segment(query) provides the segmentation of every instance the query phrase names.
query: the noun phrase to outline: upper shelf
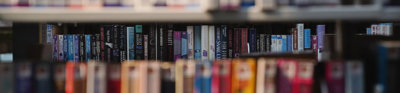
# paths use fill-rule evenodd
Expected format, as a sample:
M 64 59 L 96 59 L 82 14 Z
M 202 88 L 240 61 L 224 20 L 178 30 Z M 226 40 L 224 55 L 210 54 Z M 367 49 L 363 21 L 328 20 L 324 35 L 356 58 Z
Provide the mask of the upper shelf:
M 146 11 L 138 11 L 131 8 L 105 8 L 94 10 L 87 10 L 64 8 L 0 8 L 0 18 L 5 21 L 24 22 L 243 22 L 241 21 L 250 22 L 282 21 L 317 21 L 324 20 L 322 21 L 331 20 L 400 20 L 400 8 L 395 8 L 391 7 L 387 8 L 383 8 L 375 6 L 336 6 L 334 7 L 309 7 L 301 8 L 293 7 L 279 8 L 274 11 L 264 12 L 256 8 L 251 8 L 247 10 L 235 11 L 215 11 L 209 12 L 201 10 L 177 9 L 154 9 Z

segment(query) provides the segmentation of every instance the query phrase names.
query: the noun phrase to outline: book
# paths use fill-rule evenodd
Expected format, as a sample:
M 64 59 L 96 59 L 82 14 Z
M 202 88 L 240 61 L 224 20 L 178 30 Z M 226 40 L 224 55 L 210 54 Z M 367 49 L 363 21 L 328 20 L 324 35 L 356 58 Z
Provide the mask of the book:
M 221 33 L 220 32 L 221 44 L 221 56 L 222 58 L 226 58 L 230 57 L 228 55 L 228 50 L 229 52 L 228 47 L 228 33 L 227 26 L 225 25 L 221 25 L 220 29 Z
M 173 40 L 174 45 L 173 43 L 174 47 L 173 45 L 174 49 L 173 48 L 174 52 L 174 54 L 173 52 L 174 56 L 174 61 L 176 61 L 176 60 L 181 58 L 181 32 L 177 31 L 175 31 L 174 34 L 174 42 Z
M 267 34 L 265 36 L 265 47 L 266 45 L 265 50 L 267 52 L 271 52 L 271 45 L 272 47 L 271 43 L 272 39 L 271 41 L 271 35 Z
M 105 66 L 107 66 L 106 69 L 107 77 L 106 75 L 107 85 L 106 87 L 107 93 L 121 93 L 121 64 L 119 63 L 109 63 Z
M 292 93 L 293 89 L 292 87 L 286 87 L 288 86 L 292 86 L 293 84 L 293 79 L 295 78 L 297 66 L 297 62 L 296 60 L 286 59 L 277 59 L 278 70 L 277 77 L 277 93 Z
M 157 34 L 156 29 L 155 27 L 157 26 L 153 25 L 150 27 L 149 35 L 148 39 L 149 59 L 154 60 L 158 59 L 157 58 Z
M 128 60 L 132 60 L 135 59 L 135 27 L 133 26 L 128 26 L 127 29 L 127 43 L 128 41 L 127 45 L 128 49 L 127 54 L 128 54 L 127 58 Z
M 255 28 L 250 28 L 249 31 L 250 35 L 249 33 L 249 39 L 250 51 L 248 52 L 252 53 L 257 52 L 257 33 Z
M 108 7 L 114 7 L 119 6 L 132 7 L 133 5 L 133 1 L 131 0 L 104 0 L 103 2 L 103 6 Z M 121 5 L 122 4 L 124 5 Z
M 67 61 L 74 61 L 74 48 L 73 44 L 74 46 L 73 39 L 73 35 L 67 35 L 67 44 L 68 42 L 67 47 L 68 51 L 67 52 L 68 56 L 67 54 Z
M 119 36 L 119 45 L 120 55 L 119 62 L 125 62 L 123 61 L 127 60 L 128 53 L 127 55 L 128 48 L 127 45 L 128 44 L 127 39 L 127 34 L 128 36 L 127 30 L 127 26 L 125 25 L 120 25 Z M 153 47 L 153 43 L 151 46 Z
M 34 89 L 33 82 L 33 67 L 32 63 L 28 63 L 26 62 L 24 63 L 18 63 L 14 64 L 15 68 L 15 93 L 33 93 Z
M 91 52 L 90 57 L 92 58 L 89 58 L 93 60 L 97 59 L 97 56 L 98 52 L 96 51 L 97 45 L 96 47 L 97 44 L 95 35 L 91 35 L 90 38 L 89 46 L 90 45 L 89 47 L 91 48 L 90 54 Z
M 87 65 L 86 63 L 68 62 L 66 64 L 66 93 L 83 93 L 87 92 L 86 88 L 87 82 Z
M 195 53 L 194 50 L 195 52 L 194 45 L 195 47 L 194 40 L 195 42 L 195 38 L 194 34 L 195 34 L 194 30 L 194 26 L 187 26 L 187 30 L 186 28 L 187 32 L 187 36 L 188 46 L 188 51 L 187 49 L 188 53 L 188 59 L 192 59 L 196 58 L 194 57 Z
M 143 43 L 144 49 L 143 49 L 144 51 L 143 56 L 144 54 L 144 60 L 148 60 L 149 56 L 149 54 L 148 51 L 149 53 L 148 49 L 149 51 L 148 46 L 148 42 L 149 44 L 148 40 L 149 42 L 148 37 L 150 36 L 146 35 L 143 35 Z
M 297 66 L 295 78 L 293 80 L 293 90 L 291 90 L 295 93 L 313 93 L 313 87 L 314 81 L 313 77 L 314 69 L 314 62 L 313 60 L 305 59 L 300 59 L 298 60 L 298 64 Z
M 293 46 L 292 43 L 293 45 L 292 41 L 293 43 L 292 39 L 293 41 L 292 35 L 287 35 L 287 50 L 288 52 L 292 52 L 292 48 Z
M 165 52 L 166 56 L 165 60 L 170 61 L 174 61 L 174 45 L 173 47 L 174 43 L 174 34 L 173 25 L 168 25 L 167 36 L 166 35 L 167 39 L 167 43 L 166 41 L 167 45 L 166 43 L 167 47 L 166 45 L 167 49 L 165 50 L 168 52 Z
M 63 63 L 58 63 L 56 64 L 51 65 L 53 66 L 53 67 L 51 71 L 53 71 L 54 88 L 53 91 L 55 93 L 65 93 L 66 91 L 65 92 L 66 76 L 66 65 Z
M 257 74 L 256 93 L 276 93 L 277 89 L 276 83 L 277 71 L 277 66 L 276 59 L 260 58 L 257 61 Z
M 135 41 L 136 39 L 135 45 L 136 49 L 135 47 L 135 59 L 138 60 L 144 59 L 144 53 L 143 38 L 143 33 L 142 35 L 143 31 L 143 28 L 142 27 L 144 26 L 140 25 L 136 25 L 135 30 L 135 39 L 136 37 Z
M 58 35 L 54 35 L 53 38 L 53 42 L 52 46 L 53 48 L 52 53 L 52 57 L 53 61 L 58 61 L 58 49 L 59 51 L 58 46 L 59 48 L 58 43 L 59 43 L 58 40 Z
M 215 58 L 217 59 L 221 59 L 222 57 L 222 49 L 221 42 L 222 44 L 221 39 L 221 28 L 219 27 L 217 27 L 215 33 Z
M 364 66 L 362 62 L 358 61 L 349 61 L 345 63 L 346 68 L 344 69 L 346 70 L 345 73 L 345 92 L 348 93 L 364 93 L 365 88 L 364 87 L 363 85 L 365 84 L 364 81 Z
M 202 35 L 201 31 L 201 27 L 199 26 L 194 26 L 194 59 L 201 59 L 202 55 L 202 48 L 201 48 L 202 46 L 201 43 L 202 45 L 202 41 L 201 37 L 202 39 L 201 35 Z
M 87 79 L 87 92 L 85 93 L 106 93 L 107 85 L 107 79 L 106 75 L 107 71 L 106 68 L 107 64 L 93 61 L 91 61 L 87 63 L 88 70 Z
M 234 30 L 232 29 L 228 29 L 228 33 L 227 31 L 228 35 L 228 46 L 227 44 L 228 52 L 228 58 L 233 58 L 234 56 L 234 48 L 233 47 L 234 43 L 233 38 L 234 34 L 233 36 L 234 32 Z
M 241 31 L 241 44 L 240 53 L 247 54 L 245 53 L 249 53 L 248 49 L 249 51 L 248 46 L 248 28 L 242 28 Z
M 80 58 L 79 53 L 79 35 L 73 35 L 73 52 L 74 50 L 73 55 L 73 59 L 75 62 L 79 62 Z
M 58 52 L 57 50 L 58 54 L 58 61 L 64 61 L 64 56 L 65 58 L 64 51 L 64 35 L 58 35 Z
M 318 49 L 318 36 L 316 35 L 312 35 L 312 48 L 315 53 Z
M 220 86 L 218 90 L 219 90 L 219 93 L 231 93 L 232 91 L 232 84 L 231 86 L 232 82 L 232 60 L 228 59 L 223 59 L 225 60 L 220 60 L 215 62 L 215 64 L 219 64 L 219 76 Z
M 53 85 L 51 78 L 51 74 L 50 65 L 46 63 L 36 63 L 34 68 L 34 72 L 33 72 L 35 77 L 34 79 L 35 81 L 34 86 L 33 84 L 36 93 L 52 93 L 53 86 L 52 83 Z
M 80 63 L 81 62 L 86 61 L 87 57 L 86 59 L 86 49 L 85 44 L 86 40 L 85 35 L 81 34 L 79 36 L 78 34 L 79 40 L 79 46 L 78 44 L 79 48 L 79 56 L 78 54 L 79 58 Z
M 304 24 L 301 23 L 296 25 L 298 26 L 296 27 L 297 31 L 297 37 L 298 39 L 297 38 L 298 44 L 297 42 L 298 47 L 298 51 L 300 52 L 304 50 Z
M 160 87 L 161 82 L 160 77 L 161 79 L 160 73 L 161 75 L 160 70 L 160 62 L 156 61 L 149 61 L 147 67 L 146 71 L 147 77 L 147 82 L 146 80 L 147 86 L 147 90 L 146 88 L 147 93 L 161 93 L 161 88 L 160 90 L 161 85 Z
M 292 36 L 293 40 L 292 39 L 293 45 L 292 44 L 293 48 L 292 50 L 295 52 L 299 52 L 298 47 L 299 47 L 298 44 L 298 30 L 293 28 L 292 30 L 293 34 L 292 32 L 293 38 Z
M 233 33 L 234 35 L 232 36 L 233 40 L 233 57 L 237 58 L 241 52 L 242 45 L 243 47 L 244 45 L 240 44 L 243 42 L 241 41 L 242 37 L 241 39 L 242 33 L 241 28 L 234 28 L 234 32 Z
M 120 43 L 118 42 L 119 40 L 120 25 L 112 25 L 112 33 L 113 33 L 111 37 L 112 46 L 111 53 L 111 61 L 114 62 L 119 62 L 120 58 L 120 51 L 119 49 Z
M 14 68 L 14 64 L 10 63 L 4 63 L 0 64 L 0 89 L 2 92 L 3 93 L 14 93 L 14 88 L 15 80 L 14 82 L 15 76 L 15 72 L 14 74 L 15 69 Z
M 208 32 L 208 41 L 209 39 L 208 43 L 209 47 L 208 45 L 208 53 L 207 57 L 208 55 L 208 60 L 214 60 L 215 58 L 215 27 L 216 26 L 212 25 L 207 26 L 209 27 Z
M 106 57 L 107 57 L 105 53 L 106 53 L 107 49 L 106 51 L 105 46 L 106 46 L 105 43 L 106 45 L 105 41 L 106 43 L 105 38 L 106 40 L 105 35 L 105 27 L 101 26 L 103 27 L 100 27 L 100 37 L 99 35 L 100 39 L 99 41 L 100 47 L 99 45 L 100 49 L 99 47 L 100 54 L 100 58 L 98 58 L 102 61 L 106 61 Z
M 276 46 L 275 44 L 276 50 L 276 52 L 283 52 L 282 49 L 283 44 L 281 43 L 283 43 L 282 40 L 283 42 L 282 37 L 283 36 L 285 35 L 277 35 L 276 42 Z
M 248 59 L 233 59 L 232 62 L 232 92 L 245 93 L 253 93 L 255 92 L 256 74 L 256 60 L 251 58 L 246 58 Z
M 194 91 L 194 81 L 195 67 L 196 69 L 194 60 L 183 60 L 181 59 L 176 61 L 176 70 L 175 79 L 176 83 L 175 87 L 176 89 L 176 93 L 189 93 Z
M 93 53 L 90 51 L 97 51 L 95 49 L 91 49 L 91 35 L 85 35 L 85 57 L 86 57 L 85 61 L 90 61 L 88 60 L 92 59 L 91 53 Z M 95 42 L 94 40 L 93 42 Z
M 311 30 L 309 29 L 304 29 L 304 48 L 306 49 L 310 49 L 311 47 Z
M 187 54 L 188 50 L 188 36 L 187 32 L 181 32 L 181 58 L 186 59 L 188 58 L 188 52 Z
M 266 34 L 259 34 L 258 44 L 257 44 L 259 52 L 266 52 L 266 42 L 267 38 L 266 40 Z
M 271 52 L 277 52 L 277 48 L 276 50 L 277 46 L 275 45 L 277 45 L 277 41 L 276 38 L 277 40 L 277 35 L 271 35 Z
M 175 90 L 175 77 L 176 69 L 174 65 L 170 63 L 173 63 L 171 62 L 162 62 L 161 65 L 161 91 L 164 93 L 176 93 Z
M 157 52 L 157 56 L 156 60 L 163 60 L 164 56 L 164 54 L 165 50 L 166 50 L 164 46 L 165 46 L 164 44 L 164 40 L 166 40 L 166 37 L 164 37 L 166 33 L 165 32 L 165 25 L 162 25 L 158 26 L 157 24 L 158 29 L 156 33 L 157 33 L 156 36 L 157 34 L 156 38 L 157 36 L 157 50 L 156 48 Z
M 204 61 L 196 62 L 196 64 L 194 85 L 195 89 L 194 87 L 194 93 L 211 93 L 211 85 L 212 67 L 211 62 L 207 60 L 202 60 Z
M 168 0 L 157 0 L 154 2 L 154 6 L 157 7 L 166 7 L 167 6 L 167 2 L 166 1 Z
M 344 93 L 344 85 L 345 81 L 344 80 L 345 74 L 344 69 L 345 71 L 344 64 L 345 63 L 339 62 L 329 61 L 325 63 L 325 78 L 328 90 L 329 93 Z
M 121 93 L 147 93 L 144 91 L 148 90 L 146 89 L 146 85 L 145 83 L 147 82 L 146 77 L 146 72 L 147 64 L 142 61 L 138 61 L 132 62 L 134 61 L 129 61 L 127 62 L 123 62 L 122 64 L 121 73 Z M 146 78 L 143 78 L 144 77 Z
M 317 53 L 317 57 L 318 61 L 321 61 L 322 59 L 322 53 L 324 50 L 323 46 L 324 44 L 325 27 L 325 25 L 317 25 L 317 37 L 318 41 L 317 46 L 318 47 L 317 50 L 318 48 Z
M 201 56 L 202 54 L 201 59 L 203 60 L 207 60 L 209 59 L 208 55 L 209 57 L 209 38 L 208 40 L 209 36 L 208 38 L 209 32 L 209 26 L 207 25 L 201 25 L 201 36 L 200 34 L 201 38 Z
M 280 44 L 282 44 L 281 48 L 281 52 L 287 52 L 287 35 L 281 35 L 282 39 L 281 40 L 282 43 Z
M 220 87 L 222 84 L 220 82 L 220 72 L 221 74 L 220 69 L 222 63 L 221 63 L 220 59 L 215 59 L 217 60 L 212 61 L 212 68 L 211 66 L 212 71 L 210 72 L 212 72 L 211 79 L 211 88 L 212 86 L 211 91 L 211 93 L 220 93 Z
M 104 56 L 104 61 L 109 62 L 113 61 L 112 60 L 111 57 L 113 44 L 111 39 L 113 35 L 112 31 L 112 27 L 111 25 L 107 25 L 105 26 L 104 27 L 104 38 L 105 36 L 104 41 L 104 52 L 105 58 Z
M 256 6 L 255 5 L 255 0 L 241 0 L 241 4 L 239 5 L 243 8 L 247 8 Z

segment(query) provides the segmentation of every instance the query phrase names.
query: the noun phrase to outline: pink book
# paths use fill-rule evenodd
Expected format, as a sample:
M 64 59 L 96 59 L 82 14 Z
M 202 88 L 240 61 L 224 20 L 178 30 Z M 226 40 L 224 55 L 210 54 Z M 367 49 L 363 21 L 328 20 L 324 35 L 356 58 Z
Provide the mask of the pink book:
M 279 59 L 277 60 L 278 64 L 277 85 L 277 93 L 292 93 L 292 87 L 289 87 L 293 85 L 293 81 L 295 77 L 297 68 L 297 61 L 295 60 L 283 59 Z
M 212 81 L 212 86 L 211 93 L 221 93 L 219 92 L 220 86 L 220 79 L 219 79 L 220 77 L 219 72 L 220 74 L 219 68 L 221 64 L 221 60 L 215 60 L 212 65 L 212 79 L 211 83 Z
M 296 75 L 293 81 L 293 93 L 312 93 L 313 80 L 314 62 L 311 60 L 308 61 L 304 60 L 300 60 L 298 63 L 297 67 Z
M 344 66 L 343 62 L 328 61 L 325 65 L 325 78 L 328 89 L 328 93 L 344 93 Z

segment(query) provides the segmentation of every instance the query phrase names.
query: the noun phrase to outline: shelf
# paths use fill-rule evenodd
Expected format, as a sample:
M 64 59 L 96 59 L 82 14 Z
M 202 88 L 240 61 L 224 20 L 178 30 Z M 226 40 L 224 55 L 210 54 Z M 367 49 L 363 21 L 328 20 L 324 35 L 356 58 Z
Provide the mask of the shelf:
M 267 12 L 263 12 L 259 9 L 255 8 L 233 12 L 219 11 L 209 12 L 201 10 L 177 9 L 154 9 L 147 11 L 138 11 L 132 8 L 106 8 L 95 10 L 85 10 L 65 8 L 0 8 L 0 18 L 5 21 L 24 22 L 100 22 L 241 22 L 245 21 L 254 22 L 279 21 L 309 21 L 352 20 L 377 20 L 381 19 L 390 20 L 396 20 L 400 19 L 400 8 L 382 8 L 375 6 L 334 6 L 332 7 L 307 7 L 301 8 L 293 7 L 279 8 L 275 11 Z

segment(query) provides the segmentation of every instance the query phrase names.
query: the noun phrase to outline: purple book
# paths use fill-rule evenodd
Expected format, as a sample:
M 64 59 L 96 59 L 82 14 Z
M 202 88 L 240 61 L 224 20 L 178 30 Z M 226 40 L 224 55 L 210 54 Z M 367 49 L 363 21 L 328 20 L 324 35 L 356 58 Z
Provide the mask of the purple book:
M 174 52 L 174 61 L 176 61 L 176 60 L 181 58 L 181 32 L 175 31 L 174 34 L 173 38 L 174 38 L 173 42 Z
M 59 48 L 58 43 L 58 35 L 54 35 L 53 38 L 53 53 L 52 51 L 53 55 L 53 59 L 52 57 L 53 61 L 57 61 L 58 59 L 58 46 Z

